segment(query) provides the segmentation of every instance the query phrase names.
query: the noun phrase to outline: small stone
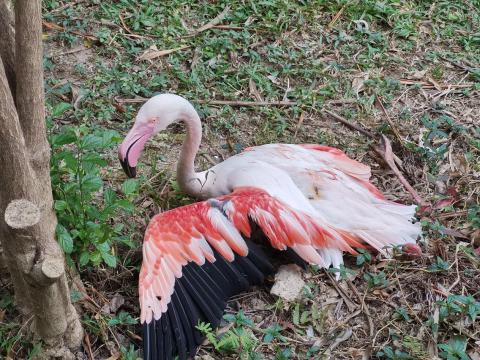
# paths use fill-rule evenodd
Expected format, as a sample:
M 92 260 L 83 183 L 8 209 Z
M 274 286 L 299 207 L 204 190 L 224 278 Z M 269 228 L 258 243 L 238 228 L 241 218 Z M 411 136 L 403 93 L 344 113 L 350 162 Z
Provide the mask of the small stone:
M 301 297 L 301 293 L 304 287 L 305 283 L 302 277 L 301 270 L 299 266 L 294 264 L 280 266 L 279 270 L 275 276 L 275 282 L 270 292 L 270 293 L 279 297 L 287 301 L 287 302 L 291 302 Z

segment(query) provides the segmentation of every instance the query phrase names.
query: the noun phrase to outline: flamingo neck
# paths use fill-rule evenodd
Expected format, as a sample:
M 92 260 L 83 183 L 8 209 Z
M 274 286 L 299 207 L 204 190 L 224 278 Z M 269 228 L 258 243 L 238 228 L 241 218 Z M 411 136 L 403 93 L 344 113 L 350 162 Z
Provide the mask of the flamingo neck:
M 200 195 L 202 187 L 202 182 L 200 174 L 196 173 L 194 167 L 194 161 L 200 146 L 202 135 L 202 128 L 200 118 L 196 112 L 182 119 L 186 128 L 186 137 L 183 144 L 179 160 L 177 166 L 177 180 L 182 190 L 192 196 L 197 197 Z

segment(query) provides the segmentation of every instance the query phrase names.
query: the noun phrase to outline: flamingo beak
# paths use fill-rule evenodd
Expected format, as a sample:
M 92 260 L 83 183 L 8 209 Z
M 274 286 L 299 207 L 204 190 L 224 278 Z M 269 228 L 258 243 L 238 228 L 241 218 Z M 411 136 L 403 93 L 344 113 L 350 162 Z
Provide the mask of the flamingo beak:
M 128 134 L 120 146 L 118 152 L 119 161 L 124 171 L 128 177 L 132 178 L 136 177 L 136 166 L 139 158 L 147 142 L 153 134 L 153 127 L 146 125 L 139 126 L 134 126 Z
M 131 178 L 135 178 L 136 176 L 136 167 L 134 167 L 130 166 L 128 162 L 128 158 L 124 158 L 122 161 L 121 157 L 119 160 L 122 167 L 126 175 Z

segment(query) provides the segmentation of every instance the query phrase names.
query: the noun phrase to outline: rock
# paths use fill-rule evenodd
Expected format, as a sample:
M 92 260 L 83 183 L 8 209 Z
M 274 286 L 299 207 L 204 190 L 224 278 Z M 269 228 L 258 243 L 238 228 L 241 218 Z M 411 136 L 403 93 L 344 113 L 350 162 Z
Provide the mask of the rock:
M 280 267 L 275 277 L 275 282 L 270 292 L 270 293 L 279 297 L 289 302 L 293 301 L 299 298 L 305 284 L 304 280 L 302 279 L 302 275 L 301 270 L 299 266 L 294 264 L 286 265 Z

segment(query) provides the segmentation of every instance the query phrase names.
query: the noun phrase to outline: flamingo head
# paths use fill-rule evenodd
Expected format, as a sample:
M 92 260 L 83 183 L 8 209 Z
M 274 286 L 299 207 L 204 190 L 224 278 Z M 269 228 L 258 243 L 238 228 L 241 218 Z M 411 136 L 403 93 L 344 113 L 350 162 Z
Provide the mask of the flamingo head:
M 144 149 L 146 144 L 150 138 L 159 132 L 166 129 L 172 123 L 191 115 L 192 110 L 194 111 L 193 106 L 185 99 L 179 96 L 172 94 L 160 94 L 149 99 L 140 109 L 135 119 L 134 125 L 118 148 L 118 156 L 123 169 L 127 175 L 132 178 L 136 176 L 136 168 L 138 160 Z

